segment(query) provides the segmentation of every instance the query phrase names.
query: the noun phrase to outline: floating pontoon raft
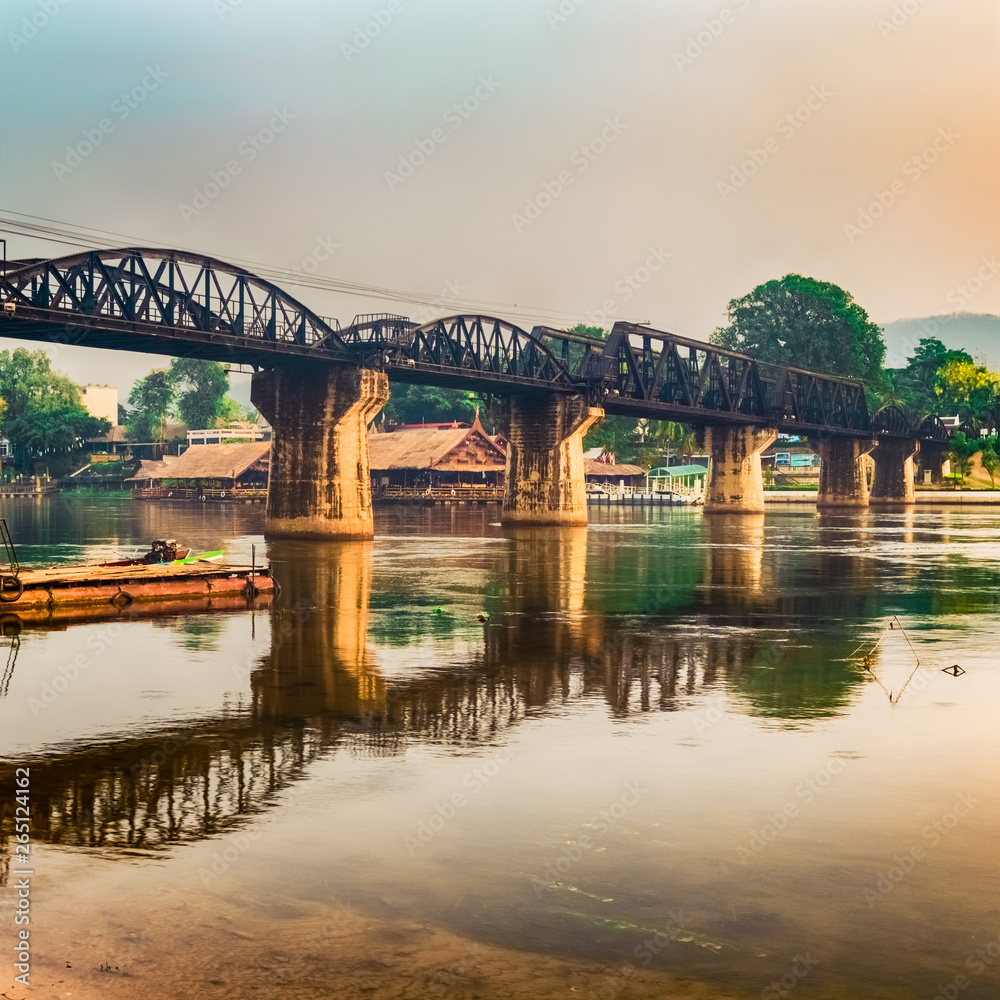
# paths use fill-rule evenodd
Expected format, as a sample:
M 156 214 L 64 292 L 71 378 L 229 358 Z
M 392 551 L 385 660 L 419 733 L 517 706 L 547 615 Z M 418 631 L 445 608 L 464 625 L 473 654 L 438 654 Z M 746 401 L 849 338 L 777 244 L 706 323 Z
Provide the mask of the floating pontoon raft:
M 17 579 L 24 590 L 15 600 L 9 577 L 5 583 L 0 611 L 18 613 L 21 609 L 55 607 L 109 605 L 122 609 L 134 603 L 166 601 L 187 598 L 252 598 L 265 594 L 273 594 L 277 588 L 268 568 L 202 562 L 195 564 L 143 564 L 127 566 L 67 566 L 44 569 L 21 568 Z

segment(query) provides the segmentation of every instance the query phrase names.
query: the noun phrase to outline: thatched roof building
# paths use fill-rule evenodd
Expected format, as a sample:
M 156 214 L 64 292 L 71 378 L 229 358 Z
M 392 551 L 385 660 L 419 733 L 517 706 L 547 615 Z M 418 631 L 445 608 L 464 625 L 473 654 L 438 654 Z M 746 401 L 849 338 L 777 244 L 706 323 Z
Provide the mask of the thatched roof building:
M 470 427 L 432 425 L 425 427 L 408 428 L 385 433 L 373 432 L 369 434 L 369 463 L 373 478 L 378 485 L 408 485 L 464 482 L 497 485 L 501 483 L 506 461 L 505 450 L 485 432 L 477 416 Z
M 145 485 L 157 485 L 164 480 L 195 485 L 216 485 L 222 488 L 266 483 L 269 460 L 270 441 L 257 441 L 240 444 L 199 445 L 190 447 L 181 455 L 162 462 L 143 462 L 140 470 L 130 481 Z
M 636 478 L 645 478 L 645 470 L 639 466 L 622 463 L 621 464 L 604 462 L 592 459 L 584 459 L 584 473 L 588 481 L 597 482 L 616 482 L 621 479 L 630 480 Z

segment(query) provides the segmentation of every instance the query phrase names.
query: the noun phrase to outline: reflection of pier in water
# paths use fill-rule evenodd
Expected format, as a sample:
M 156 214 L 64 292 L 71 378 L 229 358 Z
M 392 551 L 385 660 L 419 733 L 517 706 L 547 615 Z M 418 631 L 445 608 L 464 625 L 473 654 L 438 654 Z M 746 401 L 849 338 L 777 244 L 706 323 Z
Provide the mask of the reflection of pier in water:
M 836 624 L 827 631 L 829 649 L 819 658 L 814 646 L 786 642 L 798 619 L 815 617 L 816 589 L 778 589 L 768 577 L 774 568 L 763 560 L 764 522 L 706 519 L 702 544 L 685 566 L 658 568 L 655 580 L 648 567 L 620 566 L 634 583 L 634 608 L 601 609 L 587 599 L 588 531 L 583 529 L 537 532 L 525 529 L 511 536 L 498 559 L 495 606 L 470 659 L 449 669 L 421 669 L 388 681 L 367 638 L 373 566 L 371 543 L 273 546 L 272 564 L 283 585 L 282 602 L 272 611 L 271 650 L 251 673 L 252 702 L 248 709 L 153 736 L 71 751 L 54 758 L 30 762 L 35 838 L 52 842 L 110 848 L 153 849 L 188 839 L 217 835 L 268 804 L 277 793 L 302 777 L 311 763 L 342 745 L 355 755 L 382 756 L 402 753 L 409 739 L 456 744 L 493 744 L 528 717 L 583 700 L 606 704 L 617 719 L 652 711 L 674 711 L 716 687 L 728 690 L 733 710 L 792 719 L 835 713 L 861 679 L 858 671 L 838 661 L 852 641 Z M 859 582 L 821 612 L 836 619 L 871 620 L 872 565 L 824 544 L 804 561 L 804 571 L 821 582 L 836 561 L 838 574 L 851 573 Z M 3 841 L 12 832 L 12 808 L 4 804 Z M 601 560 L 633 558 L 606 546 Z M 413 645 L 423 636 L 426 622 L 413 622 Z M 8 781 L 12 767 L 0 767 L 0 781 Z M 685 611 L 678 625 L 679 600 Z

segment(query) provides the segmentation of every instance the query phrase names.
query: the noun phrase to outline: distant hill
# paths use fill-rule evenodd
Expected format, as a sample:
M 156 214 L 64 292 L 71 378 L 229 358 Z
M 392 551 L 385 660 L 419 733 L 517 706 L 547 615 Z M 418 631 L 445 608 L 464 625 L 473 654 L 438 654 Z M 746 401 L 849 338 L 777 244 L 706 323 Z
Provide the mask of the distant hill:
M 967 351 L 978 362 L 995 371 L 1000 371 L 1000 316 L 989 314 L 956 313 L 931 317 L 898 320 L 884 325 L 884 337 L 887 349 L 885 368 L 903 368 L 921 338 L 936 337 L 950 349 Z

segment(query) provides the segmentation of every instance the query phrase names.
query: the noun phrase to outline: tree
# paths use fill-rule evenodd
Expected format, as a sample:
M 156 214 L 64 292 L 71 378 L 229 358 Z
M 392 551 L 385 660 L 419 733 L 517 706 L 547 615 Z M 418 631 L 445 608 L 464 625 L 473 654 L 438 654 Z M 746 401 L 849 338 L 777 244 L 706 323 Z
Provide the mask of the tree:
M 674 451 L 683 456 L 688 456 L 693 453 L 697 445 L 695 432 L 686 424 L 669 421 L 652 421 L 650 425 L 650 432 L 652 440 L 656 442 L 662 450 L 668 453 Z
M 908 414 L 912 408 L 910 396 L 904 391 L 900 371 L 894 369 L 884 371 L 882 380 L 869 394 L 868 403 L 870 411 L 873 412 L 884 407 L 893 406 Z
M 239 421 L 254 422 L 250 420 L 251 413 L 230 396 L 226 395 L 221 398 L 217 407 L 217 414 L 213 425 L 218 428 L 224 427 L 231 422 Z
M 1000 392 L 1000 375 L 981 365 L 977 365 L 971 360 L 948 360 L 937 371 L 935 377 L 935 392 L 945 405 L 957 410 L 960 416 L 979 418 L 991 412 Z
M 614 454 L 618 462 L 628 463 L 633 459 L 638 449 L 637 433 L 638 419 L 622 416 L 605 416 L 594 424 L 585 436 L 583 442 L 584 450 L 601 447 Z
M 978 441 L 969 441 L 964 432 L 958 431 L 950 438 L 948 456 L 954 463 L 959 473 L 961 481 L 964 483 L 966 477 L 972 470 L 972 457 L 980 447 Z
M 997 451 L 997 437 L 994 436 L 985 438 L 980 441 L 981 447 L 980 463 L 983 469 L 990 477 L 992 489 L 996 490 L 995 477 L 996 473 L 1000 467 L 1000 455 Z
M 581 322 L 572 327 L 569 332 L 582 336 L 598 340 L 606 340 L 608 335 L 606 330 L 602 327 L 596 326 L 591 326 Z
M 729 325 L 718 329 L 712 335 L 712 342 L 724 348 L 749 354 L 764 362 L 859 378 L 870 383 L 879 383 L 885 354 L 885 346 L 880 329 L 848 292 L 834 284 L 795 274 L 791 274 L 755 287 L 748 295 L 730 301 L 728 307 Z
M 905 402 L 905 409 L 918 420 L 930 414 L 941 414 L 947 407 L 936 391 L 936 379 L 938 371 L 946 364 L 952 361 L 966 361 L 971 363 L 973 359 L 964 351 L 948 349 L 938 338 L 921 338 L 905 368 L 886 371 L 886 376 L 892 380 L 892 385 Z
M 126 423 L 129 439 L 134 442 L 163 441 L 169 412 L 174 400 L 175 385 L 170 372 L 166 369 L 155 369 L 150 371 L 146 377 L 136 381 L 131 390 L 128 401 L 130 409 Z
M 403 383 L 393 384 L 389 400 L 384 408 L 385 419 L 390 423 L 414 424 L 453 421 L 468 422 L 472 420 L 478 407 L 484 414 L 487 408 L 482 398 L 472 391 Z
M 229 374 L 220 362 L 191 358 L 175 359 L 171 361 L 170 374 L 176 394 L 178 413 L 190 429 L 204 429 L 214 427 L 229 388 Z
M 51 370 L 50 360 L 43 350 L 29 352 L 23 348 L 0 352 L 0 395 L 7 405 L 2 417 L 3 432 L 10 440 L 15 463 L 23 467 L 33 455 L 68 453 L 85 439 L 105 433 L 110 429 L 109 421 L 91 416 L 83 404 L 79 388 L 67 377 Z
M 601 447 L 614 454 L 618 463 L 643 465 L 648 468 L 662 461 L 664 453 L 672 450 L 682 455 L 690 455 L 696 448 L 696 438 L 692 429 L 685 424 L 667 421 L 647 420 L 621 416 L 606 416 L 592 426 L 582 443 L 585 449 Z

